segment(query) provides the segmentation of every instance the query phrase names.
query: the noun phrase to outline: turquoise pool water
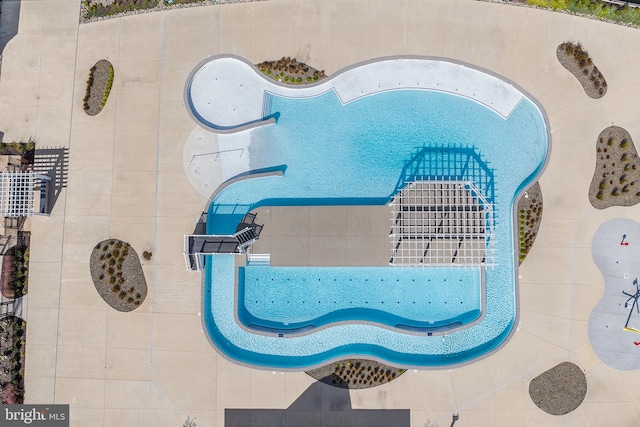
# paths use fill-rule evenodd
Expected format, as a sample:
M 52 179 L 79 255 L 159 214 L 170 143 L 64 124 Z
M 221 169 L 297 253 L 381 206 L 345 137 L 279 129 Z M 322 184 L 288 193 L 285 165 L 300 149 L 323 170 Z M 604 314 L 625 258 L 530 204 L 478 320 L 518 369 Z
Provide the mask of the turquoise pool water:
M 334 92 L 308 99 L 293 99 L 271 96 L 270 108 L 266 115 L 279 113 L 277 125 L 253 130 L 250 169 L 257 170 L 282 165 L 286 166 L 284 179 L 276 178 L 237 183 L 229 187 L 216 198 L 214 210 L 219 214 L 249 207 L 286 204 L 362 204 L 385 204 L 396 191 L 404 168 L 413 156 L 425 147 L 441 148 L 444 153 L 448 147 L 467 147 L 478 152 L 495 172 L 503 194 L 510 200 L 507 192 L 516 188 L 539 167 L 546 151 L 540 145 L 540 138 L 547 139 L 544 123 L 536 106 L 525 100 L 517 107 L 508 120 L 468 99 L 438 92 L 399 90 L 372 95 L 343 106 Z M 209 233 L 220 234 L 235 231 L 233 223 L 221 219 L 210 224 Z
M 245 180 L 231 185 L 218 194 L 211 206 L 207 228 L 209 234 L 232 234 L 240 217 L 258 206 L 339 205 L 376 205 L 388 203 L 391 196 L 412 179 L 452 179 L 447 173 L 456 169 L 445 164 L 452 149 L 472 151 L 487 167 L 492 179 L 492 199 L 494 203 L 496 267 L 487 270 L 483 319 L 469 327 L 444 334 L 414 333 L 394 327 L 405 323 L 420 326 L 443 319 L 444 323 L 461 319 L 465 324 L 478 317 L 474 310 L 452 312 L 441 300 L 457 294 L 449 289 L 446 297 L 424 285 L 426 276 L 441 284 L 451 271 L 447 269 L 394 268 L 370 269 L 359 272 L 375 281 L 412 276 L 420 281 L 419 286 L 404 286 L 396 289 L 402 296 L 391 310 L 386 302 L 370 309 L 361 302 L 353 311 L 347 307 L 344 287 L 337 283 L 328 290 L 317 290 L 314 296 L 335 297 L 336 310 L 331 310 L 328 303 L 309 311 L 303 309 L 287 310 L 287 301 L 302 301 L 309 293 L 309 287 L 289 287 L 285 280 L 288 273 L 304 279 L 330 278 L 315 268 L 296 268 L 294 273 L 273 269 L 236 271 L 233 256 L 218 255 L 208 258 L 205 295 L 205 321 L 211 340 L 230 358 L 244 363 L 281 368 L 299 369 L 354 355 L 372 357 L 402 366 L 423 366 L 446 365 L 471 360 L 499 346 L 510 333 L 516 314 L 516 269 L 512 211 L 515 195 L 539 173 L 546 158 L 548 143 L 544 119 L 535 104 L 524 98 L 507 119 L 469 99 L 432 91 L 400 90 L 380 93 L 343 105 L 333 92 L 309 99 L 293 99 L 271 96 L 265 116 L 279 113 L 276 125 L 251 130 L 250 170 L 282 168 L 284 175 Z M 267 292 L 259 287 L 235 289 L 233 279 L 239 273 L 260 283 L 276 277 L 279 283 Z M 438 153 L 442 166 L 428 168 L 430 175 L 414 165 L 425 149 Z M 479 272 L 464 278 L 464 291 L 480 296 Z M 411 311 L 408 301 L 422 300 L 420 310 Z M 304 333 L 285 334 L 288 329 L 304 328 Z M 428 300 L 437 301 L 440 308 L 428 307 Z M 344 271 L 337 276 L 344 280 L 351 273 Z M 378 292 L 366 290 L 367 295 L 376 296 Z
M 320 267 L 303 269 L 292 267 L 263 267 L 249 266 L 240 269 L 238 277 L 238 318 L 246 327 L 279 333 L 306 331 L 338 322 L 361 320 L 408 330 L 426 332 L 469 323 L 479 318 L 481 314 L 480 268 L 456 268 L 444 267 L 422 268 Z

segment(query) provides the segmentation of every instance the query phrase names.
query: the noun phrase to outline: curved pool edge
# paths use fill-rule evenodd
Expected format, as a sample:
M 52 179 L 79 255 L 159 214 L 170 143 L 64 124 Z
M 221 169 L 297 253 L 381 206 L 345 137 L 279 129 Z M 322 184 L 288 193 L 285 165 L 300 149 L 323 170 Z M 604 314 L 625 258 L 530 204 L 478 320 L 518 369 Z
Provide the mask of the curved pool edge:
M 526 95 L 518 85 L 490 70 L 466 62 L 442 57 L 413 55 L 397 55 L 374 58 L 356 63 L 341 69 L 324 79 L 316 82 L 299 85 L 288 85 L 266 76 L 253 64 L 244 58 L 233 54 L 219 54 L 207 58 L 199 62 L 189 74 L 183 92 L 183 99 L 189 115 L 199 125 L 215 133 L 228 134 L 240 132 L 272 124 L 276 121 L 273 117 L 265 118 L 261 114 L 265 94 L 296 98 L 315 97 L 333 90 L 343 104 L 368 96 L 388 91 L 401 90 L 422 90 L 437 91 L 469 99 L 480 104 L 506 119 Z M 217 124 L 205 118 L 191 96 L 191 89 L 198 74 L 205 69 L 206 65 L 217 60 L 235 60 L 243 67 L 248 67 L 252 72 L 252 76 L 259 87 L 255 89 L 254 98 L 250 103 L 260 106 L 260 113 L 257 112 L 233 124 Z M 394 61 L 416 61 L 422 68 L 449 67 L 447 74 L 454 74 L 453 78 L 449 78 L 442 81 L 425 81 L 421 87 L 420 82 L 402 84 L 388 81 L 390 79 L 380 77 L 377 84 L 361 84 L 359 94 L 354 80 L 359 81 L 367 79 L 355 79 L 358 69 L 371 73 L 367 68 L 379 67 L 383 70 L 372 70 L 382 74 L 390 72 L 389 68 L 395 67 L 394 74 L 413 71 L 397 67 Z M 477 88 L 478 78 L 486 80 L 480 85 L 483 89 L 482 94 Z M 467 87 L 467 80 L 472 81 L 474 88 Z M 451 82 L 463 81 L 463 85 L 457 85 Z M 249 96 L 244 92 L 242 98 Z
M 501 332 L 491 339 L 449 358 L 450 354 L 441 355 L 421 354 L 414 354 L 412 358 L 425 358 L 428 364 L 417 364 L 405 363 L 396 359 L 400 357 L 405 353 L 398 353 L 381 346 L 375 346 L 375 350 L 383 356 L 375 354 L 349 350 L 347 346 L 332 347 L 329 351 L 320 354 L 335 353 L 338 349 L 344 353 L 313 363 L 308 363 L 305 359 L 318 359 L 318 352 L 305 356 L 277 356 L 272 358 L 272 363 L 259 363 L 252 359 L 248 360 L 240 354 L 246 350 L 233 344 L 222 335 L 218 329 L 212 315 L 211 298 L 207 298 L 207 273 L 201 275 L 201 296 L 203 300 L 203 309 L 201 317 L 202 331 L 208 341 L 223 358 L 232 363 L 254 369 L 296 372 L 305 371 L 332 364 L 345 359 L 365 359 L 405 369 L 433 370 L 448 369 L 455 367 L 461 367 L 479 361 L 501 349 L 508 341 L 513 333 L 514 321 L 509 322 Z M 478 348 L 488 348 L 481 356 L 477 356 Z M 364 326 L 378 328 L 380 325 L 364 323 Z M 284 337 L 271 337 L 275 339 L 289 339 Z M 286 362 L 286 366 L 277 362 Z M 258 355 L 264 355 L 261 353 L 250 353 Z M 354 322 L 353 325 L 362 326 Z M 484 311 L 481 318 L 485 316 Z

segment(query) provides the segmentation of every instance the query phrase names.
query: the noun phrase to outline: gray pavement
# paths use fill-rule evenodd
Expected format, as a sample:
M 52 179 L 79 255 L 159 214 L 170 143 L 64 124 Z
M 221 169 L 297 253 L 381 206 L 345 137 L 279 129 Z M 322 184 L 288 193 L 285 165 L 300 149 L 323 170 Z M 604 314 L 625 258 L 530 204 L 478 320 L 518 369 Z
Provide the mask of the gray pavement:
M 604 295 L 594 309 L 589 320 L 589 336 L 590 342 L 599 358 L 613 368 L 623 370 L 640 369 L 640 307 L 638 299 L 640 295 L 640 288 L 637 281 L 640 276 L 640 224 L 630 219 L 621 218 L 608 221 L 601 225 L 594 236 L 592 245 L 593 259 L 604 277 L 605 287 Z
M 8 139 L 32 136 L 43 144 L 69 148 L 68 187 L 63 189 L 49 218 L 33 218 L 27 337 L 26 401 L 36 403 L 71 403 L 71 426 L 177 426 L 190 416 L 201 426 L 224 426 L 226 409 L 286 409 L 314 382 L 307 374 L 252 369 L 229 362 L 210 346 L 201 329 L 201 276 L 185 272 L 182 254 L 183 235 L 192 232 L 208 198 L 192 186 L 183 169 L 184 144 L 197 127 L 184 106 L 184 88 L 190 72 L 203 60 L 221 53 L 238 55 L 253 63 L 292 56 L 330 74 L 359 62 L 387 55 L 419 55 L 451 58 L 485 68 L 517 83 L 544 106 L 553 131 L 551 159 L 540 181 L 545 200 L 544 215 L 536 243 L 520 269 L 520 325 L 508 345 L 490 357 L 465 367 L 436 371 L 411 371 L 383 387 L 349 392 L 352 409 L 410 409 L 411 427 L 423 427 L 428 418 L 448 426 L 453 411 L 461 413 L 456 426 L 633 426 L 640 417 L 640 370 L 620 371 L 601 361 L 589 340 L 588 320 L 605 289 L 602 275 L 592 258 L 591 241 L 599 226 L 612 218 L 640 218 L 640 207 L 593 209 L 587 192 L 595 164 L 594 149 L 599 131 L 613 123 L 626 128 L 637 141 L 640 129 L 636 108 L 640 93 L 640 31 L 574 16 L 496 3 L 465 0 L 281 0 L 202 7 L 139 15 L 78 26 L 78 0 L 34 0 L 21 2 L 19 32 L 4 48 L 0 84 L 0 128 Z M 112 235 L 129 241 L 137 251 L 151 250 L 154 258 L 142 265 L 150 288 L 150 296 L 136 312 L 125 314 L 111 311 L 98 296 L 90 280 L 88 261 L 93 244 Z M 530 379 L 567 359 L 585 370 L 589 389 L 581 407 L 558 418 L 540 411 L 527 396 Z M 555 60 L 555 48 L 565 40 L 581 41 L 608 81 L 608 94 L 598 101 L 588 98 L 576 80 Z M 108 103 L 98 116 L 88 117 L 81 108 L 89 68 L 100 58 L 107 58 L 115 65 L 116 77 Z

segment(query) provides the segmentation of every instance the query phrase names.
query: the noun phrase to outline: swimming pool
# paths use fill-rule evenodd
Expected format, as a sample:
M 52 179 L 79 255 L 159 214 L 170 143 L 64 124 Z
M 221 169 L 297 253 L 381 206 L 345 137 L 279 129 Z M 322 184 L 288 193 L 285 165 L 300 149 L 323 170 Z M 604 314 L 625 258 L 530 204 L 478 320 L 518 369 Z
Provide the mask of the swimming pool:
M 517 314 L 517 289 L 513 205 L 516 195 L 541 172 L 547 156 L 548 138 L 544 116 L 536 104 L 510 85 L 471 68 L 454 64 L 461 87 L 438 90 L 442 81 L 430 74 L 438 71 L 437 61 L 411 58 L 410 65 L 400 60 L 384 60 L 377 91 L 375 85 L 375 62 L 343 72 L 304 95 L 266 83 L 260 98 L 260 112 L 237 113 L 238 125 L 263 122 L 264 126 L 251 127 L 248 172 L 280 168 L 285 173 L 235 182 L 216 194 L 209 210 L 208 234 L 231 234 L 244 213 L 261 206 L 340 205 L 383 205 L 413 181 L 447 181 L 462 179 L 484 190 L 492 206 L 492 242 L 496 262 L 490 266 L 467 266 L 324 270 L 315 268 L 244 267 L 237 271 L 233 254 L 208 256 L 204 298 L 204 321 L 211 340 L 227 356 L 242 363 L 286 369 L 306 368 L 349 356 L 361 355 L 401 366 L 440 366 L 472 360 L 499 346 L 511 333 Z M 348 306 L 344 287 L 357 276 L 398 283 L 395 305 L 361 283 L 355 290 L 377 299 L 376 307 L 367 307 L 370 298 L 365 298 L 352 308 Z M 218 118 L 204 110 L 192 114 L 215 132 L 217 121 L 232 129 L 232 117 Z M 297 281 L 335 280 L 335 284 L 310 293 L 309 286 L 289 286 L 285 280 L 295 276 Z M 423 73 L 413 77 L 421 86 L 393 88 L 393 77 L 405 78 L 406 68 Z M 463 310 L 429 308 L 429 300 L 444 308 L 443 300 L 466 294 Z M 340 87 L 354 76 L 361 76 L 363 89 L 348 98 Z M 228 75 L 235 86 L 245 88 L 257 85 L 258 74 L 244 81 L 242 71 Z M 313 310 L 290 310 L 291 301 L 301 301 L 309 296 L 317 299 Z M 461 275 L 464 288 L 442 292 L 444 279 Z M 194 89 L 193 81 L 207 74 L 199 68 L 186 91 Z M 429 331 L 430 321 L 432 326 L 457 326 L 443 331 Z M 440 288 L 425 287 L 425 279 L 440 283 Z M 419 279 L 421 286 L 413 288 L 406 280 Z M 198 100 L 188 99 L 192 109 L 198 109 Z M 271 288 L 262 286 L 273 279 L 278 283 Z M 491 100 L 491 90 L 497 90 L 495 106 Z M 483 165 L 471 169 L 464 160 Z M 416 298 L 422 304 L 417 310 L 412 307 Z M 385 74 L 395 66 L 397 74 Z

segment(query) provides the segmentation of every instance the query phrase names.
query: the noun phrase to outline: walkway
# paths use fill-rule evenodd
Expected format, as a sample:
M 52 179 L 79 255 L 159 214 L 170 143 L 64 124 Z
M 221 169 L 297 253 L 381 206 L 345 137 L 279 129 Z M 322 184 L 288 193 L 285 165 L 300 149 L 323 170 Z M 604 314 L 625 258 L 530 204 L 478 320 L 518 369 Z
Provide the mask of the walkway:
M 535 246 L 520 270 L 520 326 L 512 340 L 494 356 L 465 367 L 438 371 L 411 371 L 382 388 L 350 392 L 352 409 L 409 409 L 412 427 L 424 426 L 427 418 L 449 426 L 452 411 L 461 413 L 455 427 L 548 425 L 553 426 L 634 425 L 640 417 L 640 371 L 620 372 L 601 362 L 588 341 L 588 318 L 603 294 L 604 281 L 591 256 L 591 241 L 601 222 L 618 217 L 640 217 L 640 207 L 594 210 L 588 202 L 587 191 L 592 177 L 596 136 L 612 122 L 627 129 L 636 140 L 640 130 L 636 109 L 640 93 L 640 53 L 640 31 L 577 17 L 495 3 L 465 0 L 402 1 L 372 0 L 274 0 L 155 13 L 78 26 L 78 0 L 34 0 L 21 2 L 19 34 L 4 49 L 0 87 L 0 117 L 5 139 L 33 136 L 44 144 L 70 147 L 68 187 L 62 192 L 51 217 L 33 219 L 26 373 L 28 403 L 71 403 L 72 426 L 180 426 L 189 415 L 201 426 L 224 426 L 225 408 L 286 409 L 313 383 L 304 373 L 281 373 L 251 369 L 227 361 L 212 348 L 201 331 L 201 276 L 186 272 L 181 254 L 184 234 L 190 234 L 208 199 L 190 186 L 180 161 L 186 139 L 196 127 L 183 105 L 186 78 L 199 62 L 219 53 L 230 53 L 258 62 L 292 55 L 330 74 L 357 62 L 388 55 L 421 55 L 446 57 L 484 67 L 516 82 L 545 106 L 553 131 L 553 154 L 541 181 L 545 204 L 544 218 Z M 94 244 L 109 236 L 127 239 L 137 251 L 152 250 L 154 258 L 143 266 L 151 292 L 138 311 L 122 315 L 107 308 L 91 284 L 87 260 Z M 527 393 L 530 379 L 566 359 L 585 369 L 589 386 L 585 402 L 575 411 L 559 418 L 535 408 Z M 609 82 L 608 94 L 600 100 L 589 99 L 575 79 L 555 60 L 555 49 L 564 40 L 581 41 Z M 88 69 L 105 56 L 116 66 L 116 80 L 109 101 L 100 115 L 89 119 L 81 109 Z

